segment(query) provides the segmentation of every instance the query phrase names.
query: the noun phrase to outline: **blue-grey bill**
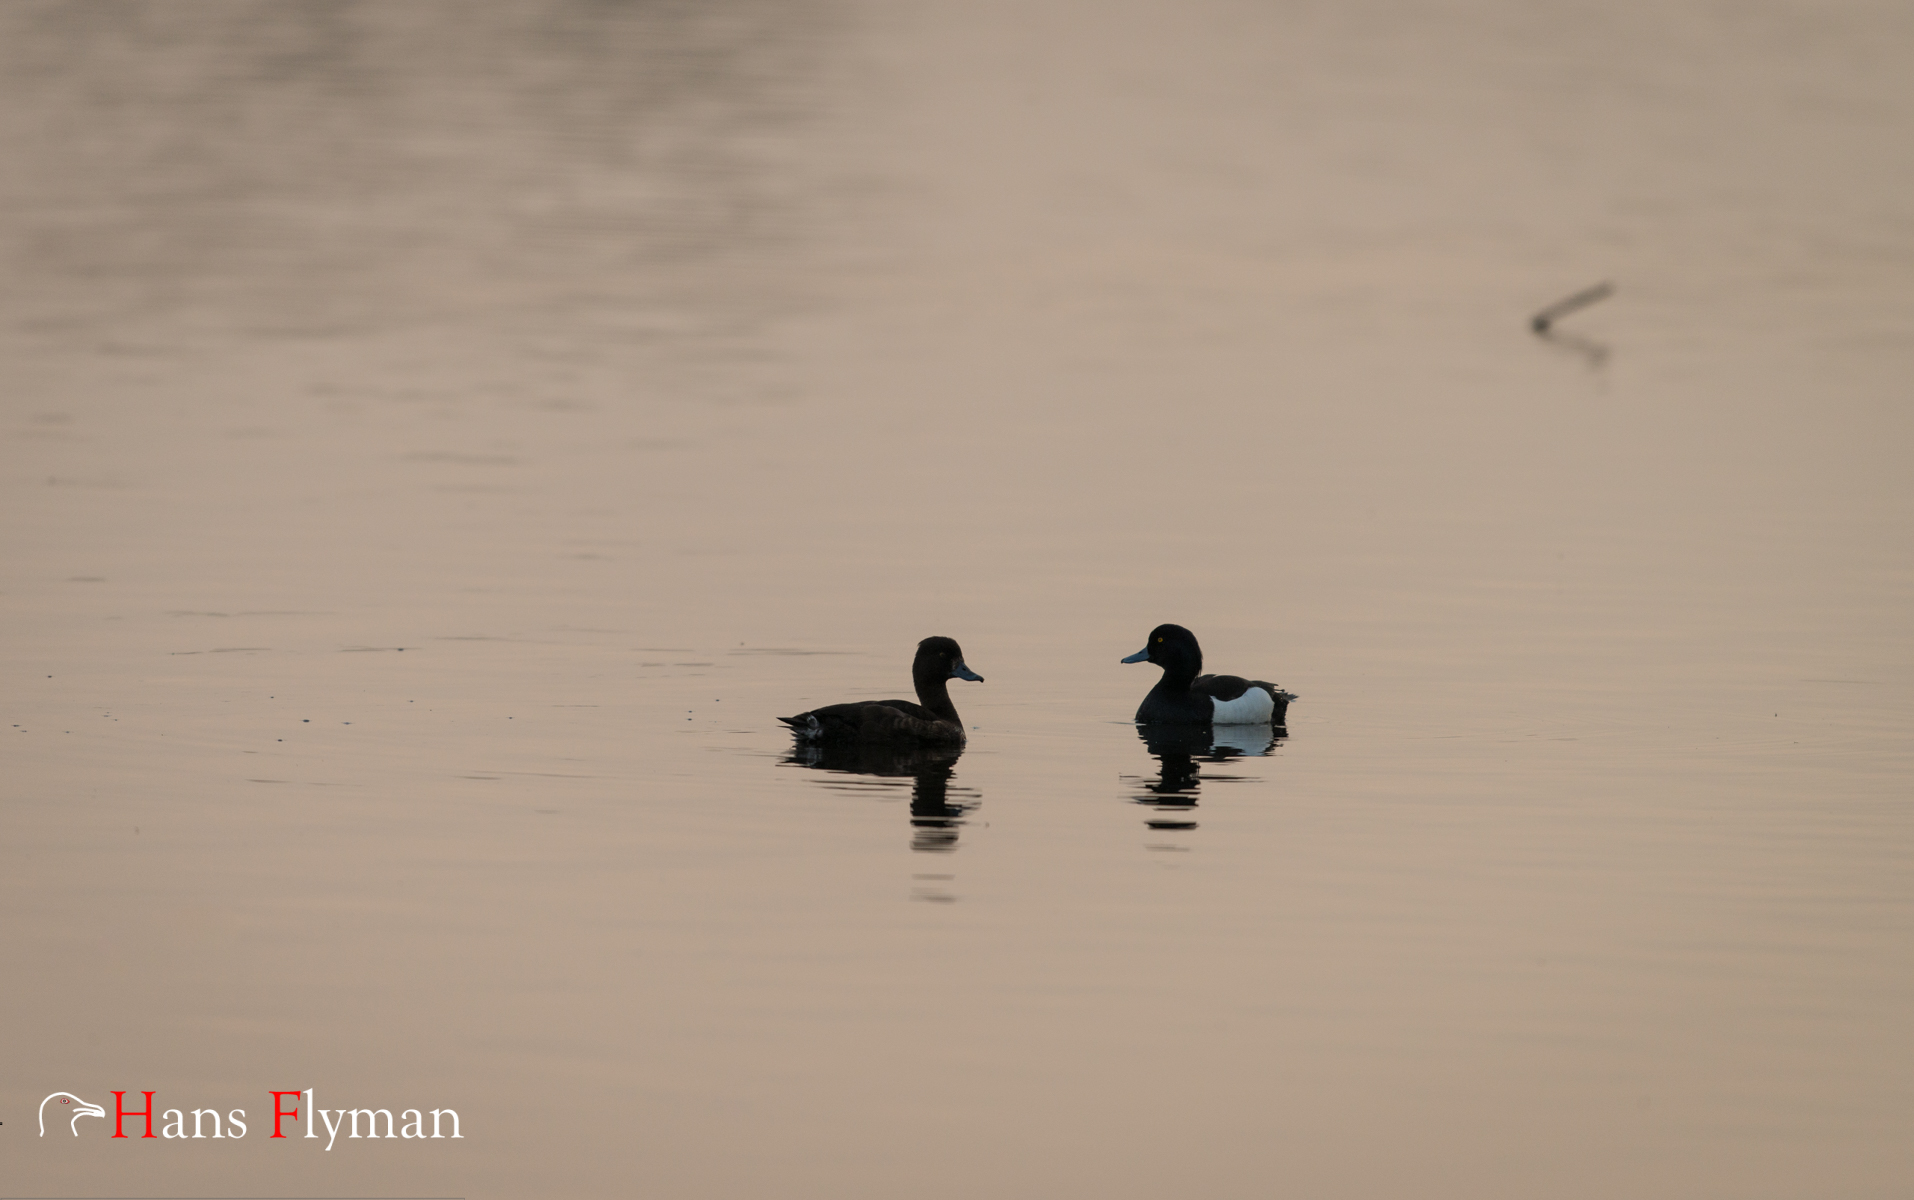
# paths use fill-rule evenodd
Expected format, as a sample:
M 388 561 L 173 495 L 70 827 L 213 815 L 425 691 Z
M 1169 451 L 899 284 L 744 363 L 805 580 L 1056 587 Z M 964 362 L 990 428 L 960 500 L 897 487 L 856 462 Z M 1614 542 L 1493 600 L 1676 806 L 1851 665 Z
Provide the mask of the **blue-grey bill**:
M 1121 663 L 1130 664 L 1148 661 L 1149 657 L 1149 651 L 1147 646 L 1146 648 L 1120 660 Z
M 976 673 L 969 668 L 963 662 L 959 661 L 952 666 L 951 677 L 980 682 L 984 681 L 984 677 Z

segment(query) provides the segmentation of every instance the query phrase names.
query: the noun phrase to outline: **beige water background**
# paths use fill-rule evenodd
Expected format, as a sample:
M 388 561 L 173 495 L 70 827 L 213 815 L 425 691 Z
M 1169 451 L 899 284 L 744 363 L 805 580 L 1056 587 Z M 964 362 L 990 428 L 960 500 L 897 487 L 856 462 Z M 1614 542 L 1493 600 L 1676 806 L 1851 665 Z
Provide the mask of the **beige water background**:
M 1909 822 L 1914 613 L 1914 12 L 1898 4 L 1081 2 L 198 3 L 12 3 L 0 9 L 0 444 L 3 448 L 0 1193 L 37 1196 L 1234 1197 L 1891 1197 L 1914 1190 L 1914 825 Z M 1298 691 L 1287 740 L 1200 764 L 1194 807 L 1157 808 L 1163 769 L 1126 721 L 1156 672 L 1117 664 L 1161 620 L 1196 629 L 1212 665 Z M 972 741 L 946 782 L 860 775 L 794 765 L 774 717 L 824 701 L 903 694 L 913 644 L 951 634 L 988 682 L 955 686 Z M 309 1088 L 321 1107 L 457 1109 L 463 1140 L 270 1140 L 271 1091 Z M 245 1140 L 109 1140 L 109 1121 L 33 1128 L 42 1095 L 247 1110 Z M 1540 305 L 1605 278 L 1619 290 L 1543 341 L 1524 326 Z

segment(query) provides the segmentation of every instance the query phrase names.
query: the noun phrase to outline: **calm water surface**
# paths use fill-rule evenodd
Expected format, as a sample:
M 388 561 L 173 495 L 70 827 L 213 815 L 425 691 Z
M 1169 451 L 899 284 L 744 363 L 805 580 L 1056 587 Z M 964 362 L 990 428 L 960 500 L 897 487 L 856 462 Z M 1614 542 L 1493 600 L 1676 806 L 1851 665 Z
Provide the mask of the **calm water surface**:
M 1914 524 L 1907 383 L 1914 375 L 1914 21 L 1902 5 L 1038 3 L 15 3 L 0 12 L 0 195 L 5 785 L 0 1190 L 17 1195 L 1890 1197 L 1914 1188 L 1914 829 L 1909 813 Z M 953 635 L 988 682 L 952 685 L 971 738 L 962 755 L 798 752 L 774 718 L 830 701 L 903 695 L 917 639 Z M 1297 691 L 1286 738 L 1150 739 L 1127 721 L 1156 670 L 1117 663 L 1163 620 L 1194 628 L 1211 665 Z M 111 1140 L 98 1120 L 36 1136 L 33 1109 L 49 1091 L 248 1112 L 245 1140 Z M 321 1107 L 457 1109 L 463 1140 L 270 1140 L 271 1090 L 310 1089 Z M 1604 278 L 1619 291 L 1539 340 L 1528 314 Z

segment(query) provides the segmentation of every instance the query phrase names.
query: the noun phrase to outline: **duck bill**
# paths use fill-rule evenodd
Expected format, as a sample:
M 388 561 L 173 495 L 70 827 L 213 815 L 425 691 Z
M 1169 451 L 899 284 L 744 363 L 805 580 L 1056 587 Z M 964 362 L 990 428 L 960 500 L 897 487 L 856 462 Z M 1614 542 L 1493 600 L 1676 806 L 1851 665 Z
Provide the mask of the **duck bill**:
M 1122 659 L 1119 661 L 1124 664 L 1131 664 L 1149 661 L 1149 650 L 1147 646 L 1146 648 Z
M 985 678 L 968 668 L 963 662 L 959 661 L 953 665 L 950 677 L 979 682 L 983 682 Z

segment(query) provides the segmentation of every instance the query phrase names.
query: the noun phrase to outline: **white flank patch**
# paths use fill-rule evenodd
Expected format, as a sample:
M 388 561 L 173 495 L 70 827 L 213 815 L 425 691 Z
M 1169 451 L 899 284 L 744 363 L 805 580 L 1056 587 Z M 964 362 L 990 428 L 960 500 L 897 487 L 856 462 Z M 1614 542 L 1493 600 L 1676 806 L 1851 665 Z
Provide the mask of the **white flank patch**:
M 1225 702 L 1212 698 L 1214 724 L 1270 724 L 1273 718 L 1274 704 L 1270 695 L 1261 688 L 1252 687 L 1236 700 Z

